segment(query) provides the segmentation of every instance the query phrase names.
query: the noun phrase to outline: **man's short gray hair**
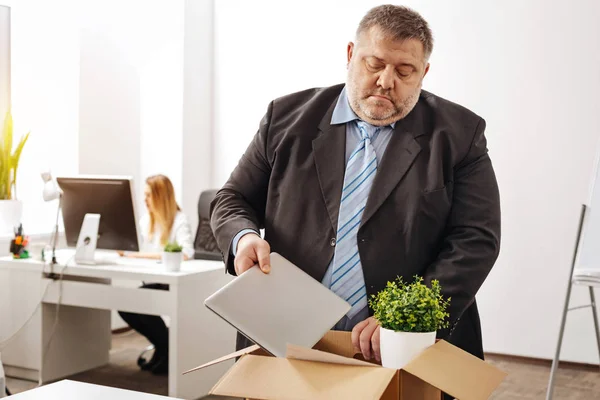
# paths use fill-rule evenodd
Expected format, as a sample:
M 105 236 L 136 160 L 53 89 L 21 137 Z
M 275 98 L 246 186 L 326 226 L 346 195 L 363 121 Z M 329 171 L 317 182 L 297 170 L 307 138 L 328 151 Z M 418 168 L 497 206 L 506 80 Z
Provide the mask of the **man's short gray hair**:
M 387 5 L 381 5 L 370 9 L 360 22 L 356 32 L 356 38 L 358 41 L 359 35 L 375 26 L 380 27 L 384 33 L 389 35 L 395 40 L 403 40 L 414 39 L 418 40 L 422 43 L 424 51 L 424 59 L 428 61 L 433 49 L 433 34 L 426 20 L 417 12 L 405 6 Z

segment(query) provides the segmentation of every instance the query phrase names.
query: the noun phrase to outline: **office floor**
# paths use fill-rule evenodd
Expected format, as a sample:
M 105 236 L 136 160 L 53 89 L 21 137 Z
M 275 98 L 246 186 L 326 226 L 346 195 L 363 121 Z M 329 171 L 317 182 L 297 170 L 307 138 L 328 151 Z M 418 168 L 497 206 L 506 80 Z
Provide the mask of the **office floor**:
M 106 366 L 69 377 L 69 379 L 86 382 L 163 395 L 167 395 L 167 376 L 156 376 L 140 370 L 136 364 L 136 360 L 141 351 L 148 345 L 147 341 L 137 333 L 131 332 L 113 335 L 113 347 L 110 357 L 110 363 Z M 548 362 L 532 360 L 525 360 L 502 356 L 489 355 L 487 360 L 510 374 L 490 399 L 497 400 L 516 400 L 545 399 L 546 389 L 550 367 Z M 600 368 L 583 366 L 561 365 L 557 378 L 557 382 L 554 400 L 583 400 L 600 399 Z M 7 384 L 12 392 L 16 393 L 30 389 L 37 385 L 32 382 L 7 378 Z M 213 397 L 212 399 L 227 400 L 220 397 Z

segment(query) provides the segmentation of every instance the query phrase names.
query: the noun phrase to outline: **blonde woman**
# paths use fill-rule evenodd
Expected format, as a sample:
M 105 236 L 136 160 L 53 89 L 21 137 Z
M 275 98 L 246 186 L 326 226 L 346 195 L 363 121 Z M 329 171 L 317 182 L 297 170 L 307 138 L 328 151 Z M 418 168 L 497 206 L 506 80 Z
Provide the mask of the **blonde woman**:
M 163 175 L 155 175 L 147 178 L 144 193 L 145 204 L 148 212 L 140 220 L 139 225 L 142 238 L 142 247 L 140 252 L 134 252 L 120 253 L 126 257 L 139 258 L 160 259 L 165 245 L 169 242 L 176 242 L 183 247 L 183 256 L 185 260 L 193 258 L 194 252 L 192 231 L 186 215 L 182 212 L 175 199 L 175 194 L 173 186 L 169 178 Z
M 144 193 L 146 207 L 148 212 L 140 220 L 140 230 L 143 240 L 141 251 L 130 253 L 119 253 L 123 256 L 137 258 L 160 259 L 163 249 L 168 242 L 176 242 L 183 247 L 183 256 L 185 260 L 193 258 L 194 253 L 192 232 L 186 216 L 176 202 L 174 188 L 169 178 L 163 175 L 156 175 L 147 178 Z M 155 347 L 154 355 L 151 360 L 147 361 L 143 359 L 138 360 L 138 365 L 144 370 L 148 370 L 156 374 L 163 374 L 168 372 L 168 329 L 160 316 L 155 316 L 125 312 L 119 312 L 120 316 L 134 329 L 146 337 Z M 142 285 L 142 288 L 168 290 L 168 285 L 151 283 Z

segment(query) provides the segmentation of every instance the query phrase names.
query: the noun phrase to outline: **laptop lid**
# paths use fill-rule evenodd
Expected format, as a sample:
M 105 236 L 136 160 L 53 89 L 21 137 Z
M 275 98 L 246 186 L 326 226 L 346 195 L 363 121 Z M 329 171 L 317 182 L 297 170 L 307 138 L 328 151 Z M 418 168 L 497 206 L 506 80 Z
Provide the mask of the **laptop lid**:
M 309 348 L 313 347 L 351 308 L 349 304 L 309 275 L 277 253 L 271 253 L 270 274 L 265 274 L 256 266 L 237 277 L 205 300 L 205 305 L 251 340 L 275 356 L 285 357 L 288 343 Z

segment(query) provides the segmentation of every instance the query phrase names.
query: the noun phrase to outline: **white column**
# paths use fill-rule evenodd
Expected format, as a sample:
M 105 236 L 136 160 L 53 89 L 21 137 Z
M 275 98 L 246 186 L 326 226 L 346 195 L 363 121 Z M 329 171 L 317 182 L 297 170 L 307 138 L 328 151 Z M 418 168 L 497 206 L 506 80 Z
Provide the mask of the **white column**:
M 214 33 L 214 0 L 199 1 L 193 0 L 185 0 L 184 68 L 182 158 L 182 208 L 188 217 L 193 228 L 197 226 L 198 219 L 197 210 L 197 203 L 201 191 L 213 188 L 212 175 L 212 169 L 214 144 L 213 137 L 214 93 L 213 82 L 214 78 L 213 65 L 214 53 L 213 49 Z
M 11 39 L 10 35 L 11 29 L 10 18 L 11 10 L 9 6 L 0 5 L 0 122 L 3 122 L 6 113 L 10 106 L 11 92 Z

